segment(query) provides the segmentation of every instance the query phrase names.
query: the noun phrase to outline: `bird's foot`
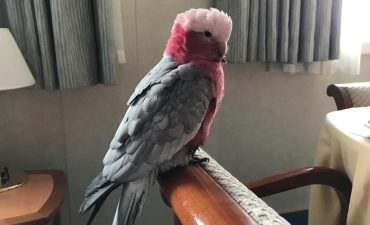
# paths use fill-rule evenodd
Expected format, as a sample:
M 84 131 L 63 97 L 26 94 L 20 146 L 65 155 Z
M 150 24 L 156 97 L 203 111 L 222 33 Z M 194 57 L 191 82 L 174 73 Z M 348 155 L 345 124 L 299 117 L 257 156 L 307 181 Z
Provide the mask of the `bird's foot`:
M 208 162 L 209 162 L 209 158 L 205 157 L 203 158 L 199 158 L 194 156 L 189 162 L 190 165 L 197 165 L 202 164 Z
M 192 153 L 191 154 L 193 158 L 194 156 L 194 155 L 196 152 L 197 151 L 201 150 L 197 147 L 197 148 L 192 149 Z
M 200 150 L 198 149 L 200 148 L 196 148 L 192 150 L 192 153 L 191 158 L 189 162 L 190 165 L 197 165 L 202 164 L 208 162 L 209 162 L 209 158 L 206 157 L 200 158 L 196 156 L 195 155 L 196 151 Z

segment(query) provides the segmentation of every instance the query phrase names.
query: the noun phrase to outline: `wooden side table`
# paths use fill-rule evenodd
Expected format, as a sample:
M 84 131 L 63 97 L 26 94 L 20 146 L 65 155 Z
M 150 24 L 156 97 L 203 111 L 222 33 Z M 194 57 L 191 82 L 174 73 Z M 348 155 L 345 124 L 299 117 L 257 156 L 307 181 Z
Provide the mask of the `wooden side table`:
M 27 182 L 17 189 L 0 193 L 0 225 L 8 225 L 19 224 L 36 225 L 47 224 L 54 218 L 54 225 L 60 224 L 59 211 L 61 205 L 64 199 L 66 187 L 66 179 L 64 174 L 62 171 L 52 170 L 46 170 L 44 171 L 26 171 L 28 175 L 28 179 Z

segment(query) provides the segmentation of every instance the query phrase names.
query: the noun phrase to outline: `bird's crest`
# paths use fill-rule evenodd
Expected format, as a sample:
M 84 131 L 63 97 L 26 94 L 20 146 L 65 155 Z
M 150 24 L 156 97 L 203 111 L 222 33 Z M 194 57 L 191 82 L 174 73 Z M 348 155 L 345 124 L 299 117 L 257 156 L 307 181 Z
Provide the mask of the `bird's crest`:
M 204 32 L 208 31 L 212 33 L 213 37 L 219 42 L 228 42 L 232 28 L 232 21 L 230 17 L 226 13 L 215 8 L 211 8 L 209 9 L 191 9 L 182 13 L 178 14 L 174 23 L 174 28 L 176 24 L 181 24 L 184 29 L 188 31 L 191 30 L 197 32 Z

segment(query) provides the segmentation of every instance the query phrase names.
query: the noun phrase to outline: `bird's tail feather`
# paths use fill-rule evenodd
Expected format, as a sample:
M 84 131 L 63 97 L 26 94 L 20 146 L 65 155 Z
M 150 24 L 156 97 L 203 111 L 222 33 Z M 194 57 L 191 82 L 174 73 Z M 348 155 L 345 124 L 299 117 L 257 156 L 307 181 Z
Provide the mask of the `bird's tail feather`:
M 155 176 L 153 172 L 146 177 L 131 181 L 123 185 L 121 196 L 118 205 L 113 223 L 113 225 L 134 225 L 135 221 L 137 217 L 140 213 L 148 192 L 151 186 L 153 186 Z
M 80 213 L 84 213 L 90 209 L 91 207 L 95 205 L 95 207 L 91 215 L 87 224 L 90 225 L 92 222 L 95 216 L 111 191 L 118 187 L 121 183 L 112 182 L 104 178 L 101 173 L 90 183 L 90 184 L 87 188 L 84 201 L 83 202 L 80 207 Z

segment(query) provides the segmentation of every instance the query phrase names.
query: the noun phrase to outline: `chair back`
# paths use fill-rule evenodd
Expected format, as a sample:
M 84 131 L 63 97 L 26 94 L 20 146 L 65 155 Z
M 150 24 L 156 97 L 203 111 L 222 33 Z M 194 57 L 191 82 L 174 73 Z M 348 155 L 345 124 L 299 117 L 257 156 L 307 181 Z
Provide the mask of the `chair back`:
M 333 97 L 335 101 L 338 110 L 340 110 L 353 107 L 361 107 L 370 106 L 370 82 L 362 82 L 360 83 L 335 84 L 333 84 L 328 86 L 327 91 L 327 95 Z

